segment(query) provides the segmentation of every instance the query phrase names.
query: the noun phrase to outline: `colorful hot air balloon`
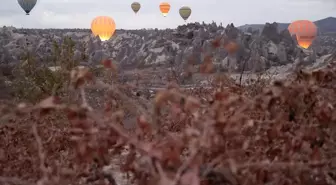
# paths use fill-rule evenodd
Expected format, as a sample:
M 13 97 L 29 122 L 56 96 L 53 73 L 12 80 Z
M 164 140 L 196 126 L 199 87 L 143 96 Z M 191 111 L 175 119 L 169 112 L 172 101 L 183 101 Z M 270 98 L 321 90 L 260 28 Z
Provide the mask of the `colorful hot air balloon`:
M 166 17 L 170 9 L 170 4 L 166 2 L 162 2 L 159 7 L 161 12 L 164 17 Z
M 137 2 L 133 2 L 131 5 L 132 10 L 136 13 L 140 10 L 141 6 L 140 3 Z
M 33 9 L 37 2 L 37 0 L 18 0 L 18 2 L 21 7 L 26 13 L 26 15 L 29 15 L 30 11 Z
M 192 11 L 191 10 L 189 7 L 185 6 L 184 6 L 180 8 L 179 11 L 180 16 L 186 21 L 189 17 L 190 16 Z
M 316 25 L 312 22 L 308 20 L 297 20 L 299 21 L 295 21 L 289 25 L 288 29 L 292 36 L 293 35 L 295 34 L 298 42 L 298 45 L 306 49 L 310 46 L 316 37 L 317 33 L 317 29 Z
M 95 25 L 95 23 L 94 25 L 92 20 L 91 24 L 91 28 L 92 34 L 96 37 L 98 35 L 97 31 L 96 27 L 97 28 Z
M 98 16 L 92 21 L 91 25 L 91 29 L 94 35 L 96 36 L 98 35 L 101 41 L 106 41 L 110 39 L 114 33 L 116 29 L 116 26 L 114 21 L 111 17 L 105 16 Z

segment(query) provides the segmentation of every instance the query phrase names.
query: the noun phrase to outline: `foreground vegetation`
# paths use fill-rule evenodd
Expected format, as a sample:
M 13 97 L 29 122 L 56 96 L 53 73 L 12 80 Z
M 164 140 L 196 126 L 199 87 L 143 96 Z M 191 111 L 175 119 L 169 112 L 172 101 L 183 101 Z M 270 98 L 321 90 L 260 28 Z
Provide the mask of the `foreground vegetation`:
M 335 108 L 336 102 L 335 88 L 336 64 L 332 63 L 324 69 L 310 72 L 301 70 L 285 81 L 279 81 L 269 84 L 264 81 L 252 81 L 244 86 L 235 84 L 226 74 L 219 73 L 211 82 L 211 89 L 199 87 L 190 90 L 180 89 L 176 83 L 170 83 L 166 89 L 156 93 L 154 99 L 146 100 L 139 97 L 132 98 L 126 94 L 134 87 L 95 76 L 89 68 L 83 67 L 69 68 L 68 75 L 62 75 L 62 84 L 67 89 L 46 97 L 36 103 L 7 103 L 1 105 L 0 138 L 0 184 L 42 185 L 91 184 L 123 184 L 196 185 L 228 184 L 232 185 L 257 184 L 273 184 L 277 185 L 292 184 L 335 184 L 336 178 L 336 130 L 335 126 L 336 116 Z M 94 108 L 88 100 L 87 90 L 100 89 L 105 94 L 99 97 L 103 103 L 102 108 Z M 117 69 L 110 60 L 104 61 L 106 78 L 114 74 Z M 203 72 L 208 72 L 211 67 L 210 62 L 202 66 Z M 134 129 L 126 129 L 122 126 L 127 122 L 133 124 Z M 57 92 L 54 85 L 50 85 L 48 89 Z

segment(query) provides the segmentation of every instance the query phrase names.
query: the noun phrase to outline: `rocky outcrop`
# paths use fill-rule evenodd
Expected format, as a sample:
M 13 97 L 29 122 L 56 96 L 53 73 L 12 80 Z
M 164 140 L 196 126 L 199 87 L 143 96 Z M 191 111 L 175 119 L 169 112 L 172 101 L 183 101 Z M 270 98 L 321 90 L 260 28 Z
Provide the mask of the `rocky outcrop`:
M 266 23 L 262 31 L 261 36 L 265 38 L 267 40 L 269 40 L 276 44 L 279 44 L 281 40 L 281 36 L 279 32 L 278 31 L 278 24 L 275 22 L 271 24 L 270 23 Z
M 11 27 L 0 28 L 0 64 L 5 65 L 14 65 L 23 60 L 29 53 L 34 55 L 35 59 L 40 62 L 47 64 L 52 62 L 55 58 L 64 56 L 67 52 L 55 55 L 55 49 L 66 42 L 63 38 L 71 38 L 68 42 L 73 44 L 72 55 L 72 60 L 77 61 L 84 65 L 95 65 L 104 59 L 110 58 L 119 63 L 120 68 L 125 68 L 146 67 L 160 65 L 172 65 L 185 66 L 188 62 L 192 61 L 194 65 L 201 64 L 206 56 L 212 56 L 213 62 L 218 68 L 218 70 L 227 71 L 253 70 L 258 71 L 266 69 L 272 66 L 283 65 L 297 61 L 305 61 L 309 63 L 316 61 L 316 58 L 330 53 L 336 45 L 335 35 L 322 35 L 318 37 L 312 46 L 311 52 L 302 52 L 303 50 L 297 47 L 296 41 L 291 36 L 287 30 L 279 32 L 278 23 L 266 23 L 263 29 L 260 33 L 251 28 L 245 31 L 241 31 L 232 24 L 228 24 L 225 28 L 213 22 L 210 24 L 191 23 L 180 26 L 175 29 L 157 30 L 159 29 L 123 30 L 118 30 L 110 40 L 106 42 L 101 42 L 98 38 L 91 35 L 90 30 L 80 29 L 69 30 L 51 29 L 42 30 L 26 29 L 18 29 Z M 238 49 L 236 53 L 230 54 L 223 48 L 223 44 L 233 42 L 238 45 Z M 220 40 L 221 47 L 214 47 L 213 40 Z

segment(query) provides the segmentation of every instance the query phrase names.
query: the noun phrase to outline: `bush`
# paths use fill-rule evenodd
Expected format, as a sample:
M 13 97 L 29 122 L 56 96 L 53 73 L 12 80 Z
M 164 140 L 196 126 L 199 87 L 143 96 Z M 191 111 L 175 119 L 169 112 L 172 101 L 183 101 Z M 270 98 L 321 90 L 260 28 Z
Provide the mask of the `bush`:
M 104 83 L 100 78 L 96 78 L 88 68 L 75 68 L 70 71 L 70 85 L 81 98 L 81 102 L 73 105 L 62 101 L 56 96 L 50 96 L 35 104 L 25 104 L 1 106 L 2 115 L 0 129 L 0 173 L 5 177 L 0 177 L 1 184 L 65 184 L 128 184 L 173 185 L 258 184 L 331 184 L 336 180 L 335 157 L 336 148 L 335 141 L 336 101 L 335 90 L 336 66 L 332 65 L 327 68 L 312 72 L 300 71 L 291 78 L 284 81 L 276 81 L 272 84 L 263 83 L 263 87 L 253 84 L 261 89 L 250 90 L 251 86 L 237 85 L 234 81 L 223 74 L 214 75 L 211 88 L 200 87 L 193 89 L 183 89 L 171 84 L 167 89 L 158 92 L 152 102 L 130 96 L 129 92 L 134 87 L 116 83 Z M 101 97 L 104 103 L 104 109 L 93 109 L 88 102 L 86 92 L 89 88 L 102 89 L 106 91 L 106 95 Z M 126 130 L 122 125 L 129 121 L 136 127 L 132 130 Z M 132 119 L 125 119 L 125 109 L 137 116 Z
M 75 43 L 69 37 L 65 37 L 60 45 L 55 42 L 53 44 L 53 53 L 51 58 L 53 65 L 57 70 L 52 69 L 45 64 L 39 63 L 31 53 L 27 52 L 25 56 L 22 57 L 23 61 L 20 65 L 16 66 L 13 71 L 14 80 L 12 81 L 11 86 L 13 88 L 14 96 L 20 100 L 35 102 L 41 99 L 41 97 L 46 97 L 51 94 L 56 95 L 62 94 L 66 92 L 66 88 L 68 84 L 68 80 L 71 68 L 78 66 L 78 62 L 73 60 L 74 49 Z

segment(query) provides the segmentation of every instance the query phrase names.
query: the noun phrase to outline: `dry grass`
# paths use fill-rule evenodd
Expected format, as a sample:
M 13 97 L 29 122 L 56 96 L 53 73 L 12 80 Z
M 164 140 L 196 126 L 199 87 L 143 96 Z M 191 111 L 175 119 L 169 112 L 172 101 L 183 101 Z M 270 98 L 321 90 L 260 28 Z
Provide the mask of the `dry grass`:
M 164 90 L 157 92 L 154 99 L 148 100 L 128 95 L 132 86 L 114 81 L 108 82 L 95 77 L 88 68 L 75 68 L 70 71 L 69 90 L 80 101 L 70 101 L 64 97 L 51 96 L 35 104 L 1 104 L 0 139 L 0 184 L 36 184 L 40 185 L 93 184 L 131 184 L 188 185 L 204 185 L 227 184 L 233 185 L 260 184 L 282 185 L 287 184 L 336 184 L 336 178 L 336 133 L 335 126 L 336 116 L 335 107 L 336 103 L 335 88 L 336 67 L 333 63 L 328 68 L 311 72 L 299 71 L 294 78 L 269 84 L 262 81 L 243 86 L 239 86 L 223 74 L 218 74 L 212 81 L 211 89 L 199 87 L 189 90 L 179 89 L 178 85 L 172 83 Z M 104 108 L 92 108 L 86 93 L 87 89 L 98 89 L 106 94 L 100 97 Z M 136 126 L 134 130 L 124 130 L 125 116 L 130 114 L 136 116 L 132 123 Z M 109 61 L 103 61 L 108 74 L 113 74 L 117 68 Z M 209 72 L 211 67 L 203 66 L 204 72 Z M 126 175 L 120 178 L 120 174 Z

